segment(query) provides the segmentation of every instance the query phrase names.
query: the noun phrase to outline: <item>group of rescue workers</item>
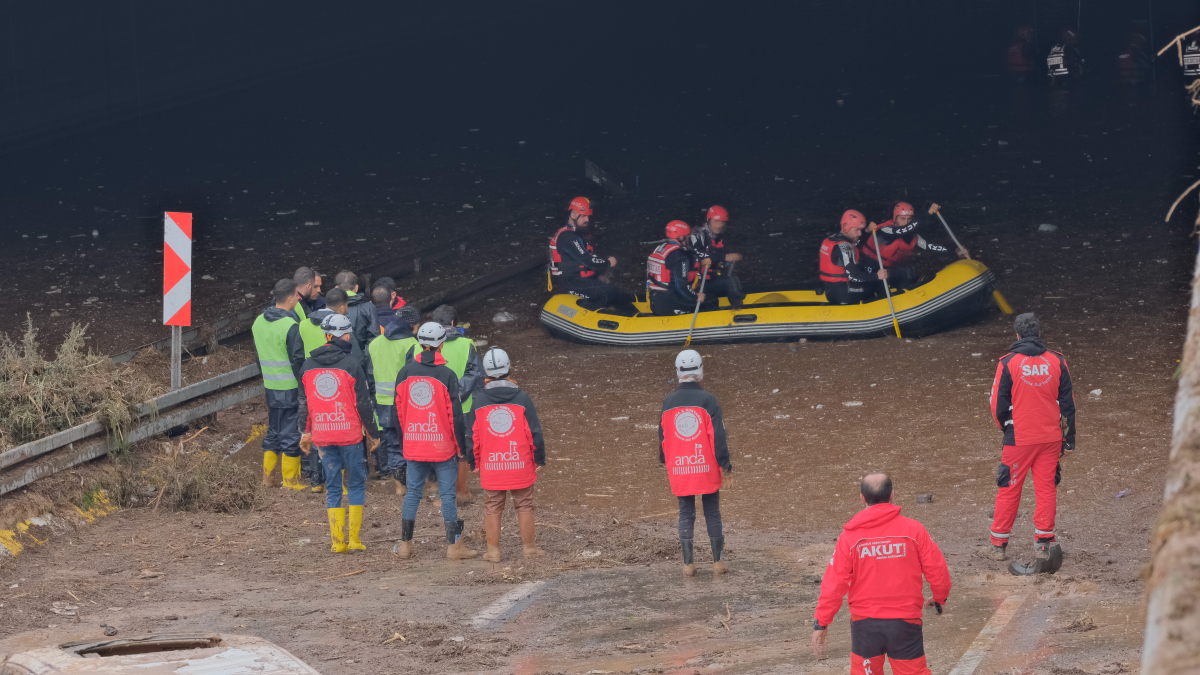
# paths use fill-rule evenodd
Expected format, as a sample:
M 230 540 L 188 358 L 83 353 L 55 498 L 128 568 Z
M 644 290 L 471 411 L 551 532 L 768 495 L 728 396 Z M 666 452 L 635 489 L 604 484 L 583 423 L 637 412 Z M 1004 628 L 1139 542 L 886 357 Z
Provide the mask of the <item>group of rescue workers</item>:
M 535 545 L 533 488 L 546 455 L 543 434 L 533 400 L 514 382 L 509 354 L 495 346 L 481 356 L 458 325 L 454 307 L 440 305 L 423 324 L 420 313 L 398 296 L 393 279 L 376 280 L 367 301 L 353 272 L 338 273 L 335 286 L 322 296 L 322 277 L 306 266 L 273 287 L 274 303 L 254 322 L 253 333 L 266 389 L 269 428 L 264 440 L 263 480 L 266 485 L 325 493 L 333 552 L 343 553 L 367 548 L 360 539 L 369 457 L 374 456 L 378 478 L 391 479 L 403 499 L 398 557 L 413 558 L 416 514 L 428 479 L 437 480 L 449 560 L 473 559 L 478 553 L 466 547 L 457 507 L 470 501 L 467 472 L 477 471 L 484 494 L 485 561 L 500 562 L 500 520 L 511 492 L 526 558 L 545 554 Z M 920 523 L 899 515 L 890 476 L 873 472 L 862 479 L 861 498 L 865 508 L 846 524 L 824 576 L 814 619 L 813 649 L 823 655 L 827 627 L 849 594 L 853 673 L 882 672 L 885 656 L 896 674 L 928 673 L 920 624 L 924 607 L 943 611 L 951 585 L 946 559 Z M 1036 316 L 1022 313 L 1013 325 L 1018 339 L 998 364 L 989 407 L 1004 436 L 989 556 L 1004 561 L 1025 478 L 1032 472 L 1036 495 L 1034 564 L 1014 573 L 1054 572 L 1063 557 L 1054 532 L 1056 488 L 1061 477 L 1060 458 L 1075 449 L 1075 409 L 1066 358 L 1045 348 Z M 717 398 L 705 389 L 701 354 L 687 348 L 674 359 L 677 389 L 665 398 L 660 413 L 658 455 L 679 506 L 678 533 L 685 577 L 696 575 L 693 548 L 697 496 L 703 508 L 715 575 L 727 573 L 719 491 L 733 473 L 722 410 Z M 617 260 L 598 258 L 581 234 L 591 214 L 591 203 L 581 197 L 571 202 L 569 223 L 552 237 L 552 269 L 568 289 L 602 304 L 633 301 L 602 276 Z M 668 242 L 658 247 L 650 261 L 669 269 L 656 277 L 668 290 L 648 285 L 651 293 L 672 292 L 676 281 L 711 270 L 700 261 L 737 262 L 736 254 L 724 254 L 721 236 L 729 217 L 722 207 L 712 207 L 706 228 L 694 234 L 677 221 L 668 226 Z M 875 274 L 881 283 L 889 277 L 862 260 L 858 241 L 867 225 L 860 212 L 846 212 L 840 233 L 830 236 L 822 247 L 822 275 L 832 301 L 853 301 Z M 899 202 L 891 220 L 876 228 L 889 243 L 887 251 L 938 250 L 915 234 L 912 206 Z M 736 278 L 716 276 L 722 293 L 738 296 Z M 932 597 L 923 596 L 923 578 L 929 581 Z M 859 292 L 836 284 L 863 286 Z
M 868 223 L 862 212 L 847 209 L 840 220 L 840 231 L 825 238 L 819 250 L 820 281 L 825 298 L 832 304 L 853 304 L 883 296 L 883 283 L 902 289 L 911 288 L 919 279 L 912 262 L 917 249 L 946 256 L 951 249 L 928 241 L 919 233 L 920 223 L 911 204 L 901 201 L 894 203 L 890 219 L 880 224 Z M 717 309 L 721 297 L 727 298 L 730 305 L 740 306 L 745 296 L 739 278 L 733 274 L 734 264 L 742 259 L 740 254 L 726 252 L 724 238 L 730 215 L 725 208 L 716 204 L 708 209 L 705 224 L 695 231 L 683 220 L 672 220 L 665 226 L 665 238 L 651 253 L 646 264 L 646 294 L 652 313 L 665 316 Z M 637 298 L 614 284 L 609 271 L 618 264 L 616 258 L 596 256 L 587 230 L 594 210 L 588 197 L 577 197 L 570 202 L 568 222 L 551 236 L 549 275 L 561 291 L 582 297 L 594 307 L 629 307 Z M 936 214 L 940 207 L 936 202 L 927 209 L 930 215 Z M 956 251 L 960 258 L 971 257 L 965 248 Z

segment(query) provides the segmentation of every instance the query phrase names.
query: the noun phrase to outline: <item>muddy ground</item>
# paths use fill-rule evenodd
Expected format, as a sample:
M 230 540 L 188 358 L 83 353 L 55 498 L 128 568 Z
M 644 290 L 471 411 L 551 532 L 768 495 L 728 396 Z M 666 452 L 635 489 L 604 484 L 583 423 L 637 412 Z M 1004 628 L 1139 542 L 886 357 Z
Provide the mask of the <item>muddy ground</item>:
M 66 177 L 71 204 L 33 193 L 5 207 L 26 229 L 7 233 L 0 256 L 21 291 L 0 297 L 0 317 L 30 311 L 48 335 L 71 319 L 92 321 L 96 349 L 115 353 L 166 335 L 157 324 L 157 210 L 197 193 L 211 202 L 197 257 L 196 318 L 208 320 L 263 298 L 272 281 L 304 262 L 323 270 L 359 266 L 478 230 L 468 253 L 401 287 L 414 295 L 538 250 L 575 192 L 597 196 L 598 249 L 624 259 L 617 277 L 632 288 L 641 282 L 640 261 L 669 218 L 698 221 L 703 207 L 721 201 L 734 213 L 729 248 L 748 255 L 740 274 L 754 283 L 813 279 L 817 245 L 845 208 L 857 207 L 879 222 L 891 199 L 938 200 L 965 245 L 997 273 L 998 286 L 1017 310 L 1038 312 L 1048 346 L 1066 353 L 1075 383 L 1080 449 L 1064 463 L 1057 528 L 1067 557 L 1061 574 L 1042 579 L 1016 578 L 978 553 L 986 545 L 1001 440 L 986 407 L 996 360 L 1012 341 L 1011 318 L 992 310 L 925 338 L 703 346 L 707 387 L 723 402 L 736 476 L 721 498 L 731 575 L 713 579 L 703 545 L 697 578 L 681 578 L 675 540 L 676 502 L 657 463 L 655 426 L 661 399 L 672 390 L 674 348 L 621 349 L 570 344 L 545 337 L 535 320 L 547 293 L 537 274 L 460 308 L 474 338 L 509 349 L 516 378 L 538 402 L 549 456 L 538 482 L 539 534 L 547 559 L 522 561 L 513 523 L 506 520 L 503 563 L 446 562 L 437 502 L 426 501 L 418 518 L 418 557 L 405 563 L 391 554 L 399 528 L 399 501 L 385 484 L 371 483 L 363 555 L 329 554 L 323 495 L 278 492 L 262 511 L 232 515 L 127 509 L 0 561 L 0 652 L 101 634 L 100 623 L 116 626 L 124 635 L 171 630 L 251 633 L 275 641 L 325 673 L 846 672 L 849 637 L 845 611 L 831 627 L 832 658 L 818 662 L 807 647 L 819 581 L 840 526 L 858 510 L 857 480 L 872 469 L 891 473 L 905 514 L 921 520 L 947 555 L 955 585 L 945 615 L 926 617 L 926 646 L 934 673 L 949 673 L 1006 599 L 1018 609 L 975 673 L 1112 673 L 1137 671 L 1145 616 L 1140 573 L 1159 504 L 1194 247 L 1187 216 L 1165 225 L 1161 218 L 1180 188 L 1193 180 L 1194 142 L 1179 143 L 1179 112 L 1169 104 L 1032 124 L 1000 106 L 987 115 L 950 100 L 929 126 L 914 131 L 911 108 L 858 105 L 854 98 L 818 128 L 786 114 L 746 113 L 733 133 L 703 110 L 653 141 L 596 129 L 572 148 L 517 145 L 520 131 L 469 130 L 421 167 L 391 166 L 379 157 L 323 177 L 313 162 L 275 179 L 263 168 L 209 166 L 194 185 L 135 199 L 147 184 L 134 182 L 115 196 L 101 159 L 112 140 L 70 149 L 88 168 Z M 226 410 L 198 445 L 254 466 L 261 460 L 252 429 L 266 419 L 261 402 Z M 624 199 L 600 195 L 581 179 L 584 155 L 647 186 Z M 531 594 L 494 620 L 470 621 L 505 594 L 529 582 Z M 1014 549 L 1032 545 L 1032 492 L 1028 489 L 1014 535 Z M 465 509 L 472 545 L 481 549 L 481 506 Z M 75 617 L 51 613 L 55 601 L 79 606 Z M 491 323 L 500 309 L 518 315 L 516 323 Z M 864 136 L 852 153 L 840 146 L 851 133 Z M 643 151 L 658 141 L 669 148 L 652 159 Z M 277 259 L 262 254 L 277 242 L 288 242 Z M 925 236 L 944 242 L 935 222 Z

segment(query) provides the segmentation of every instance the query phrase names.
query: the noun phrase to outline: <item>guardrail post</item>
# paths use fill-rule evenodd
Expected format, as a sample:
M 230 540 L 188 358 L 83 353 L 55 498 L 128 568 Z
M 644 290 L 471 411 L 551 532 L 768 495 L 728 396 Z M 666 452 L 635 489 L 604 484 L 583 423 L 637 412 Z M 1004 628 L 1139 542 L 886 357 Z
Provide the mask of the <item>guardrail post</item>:
M 171 361 L 170 365 L 171 377 L 171 390 L 178 390 L 181 386 L 181 363 L 182 341 L 182 326 L 171 326 Z

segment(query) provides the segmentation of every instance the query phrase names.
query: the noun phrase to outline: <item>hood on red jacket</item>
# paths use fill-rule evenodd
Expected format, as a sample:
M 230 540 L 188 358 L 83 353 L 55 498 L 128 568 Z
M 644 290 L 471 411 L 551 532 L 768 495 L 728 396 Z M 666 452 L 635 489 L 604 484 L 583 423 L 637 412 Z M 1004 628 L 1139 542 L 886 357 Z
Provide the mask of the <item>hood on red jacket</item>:
M 845 524 L 843 529 L 847 531 L 884 525 L 899 516 L 902 507 L 891 503 L 885 503 L 867 507 L 858 513 Z

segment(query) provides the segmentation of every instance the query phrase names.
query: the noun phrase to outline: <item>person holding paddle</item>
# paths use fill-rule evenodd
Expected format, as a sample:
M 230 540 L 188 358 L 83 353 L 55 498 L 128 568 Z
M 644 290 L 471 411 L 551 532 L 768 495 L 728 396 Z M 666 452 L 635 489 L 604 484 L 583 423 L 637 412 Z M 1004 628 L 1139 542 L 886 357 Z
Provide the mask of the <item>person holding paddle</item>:
M 875 234 L 878 239 L 883 266 L 888 272 L 893 286 L 900 289 L 908 289 L 913 287 L 917 279 L 917 272 L 911 263 L 917 248 L 939 254 L 950 254 L 950 248 L 928 242 L 917 232 L 920 224 L 914 217 L 914 207 L 906 202 L 900 201 L 893 204 L 893 218 L 878 225 L 870 224 L 868 231 Z M 879 259 L 872 242 L 864 240 L 860 247 L 863 255 L 870 261 L 878 263 Z M 957 254 L 960 258 L 969 259 L 971 254 L 964 248 L 957 248 Z M 935 203 L 930 206 L 928 213 L 933 216 L 941 207 Z
M 647 259 L 647 287 L 651 308 L 654 314 L 664 316 L 695 313 L 698 303 L 701 310 L 715 307 L 715 302 L 710 301 L 705 293 L 696 289 L 689 280 L 689 274 L 695 263 L 693 255 L 686 247 L 691 230 L 690 226 L 683 221 L 675 220 L 668 223 L 665 229 L 666 242 L 659 245 Z M 699 277 L 692 281 L 700 281 Z
M 819 256 L 820 278 L 823 283 L 826 298 L 830 304 L 854 304 L 874 298 L 878 292 L 878 281 L 885 281 L 888 277 L 888 272 L 864 261 L 859 253 L 859 242 L 868 223 L 861 212 L 851 209 L 843 214 L 840 225 L 841 231 L 827 237 L 822 243 Z

